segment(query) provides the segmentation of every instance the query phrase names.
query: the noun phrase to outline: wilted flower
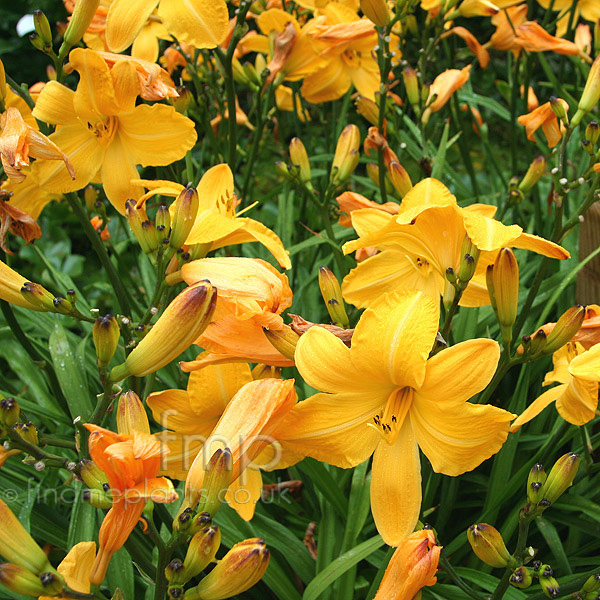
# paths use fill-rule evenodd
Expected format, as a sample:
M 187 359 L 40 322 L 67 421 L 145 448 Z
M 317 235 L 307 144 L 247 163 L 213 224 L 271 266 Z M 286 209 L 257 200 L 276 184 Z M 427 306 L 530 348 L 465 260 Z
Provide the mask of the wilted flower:
M 535 141 L 534 133 L 541 127 L 547 139 L 549 148 L 556 146 L 563 136 L 556 114 L 552 109 L 551 103 L 548 102 L 535 109 L 531 112 L 518 118 L 518 123 L 526 127 L 527 138 L 531 141 Z M 567 102 L 559 98 L 558 101 L 565 111 L 568 111 L 569 107 Z

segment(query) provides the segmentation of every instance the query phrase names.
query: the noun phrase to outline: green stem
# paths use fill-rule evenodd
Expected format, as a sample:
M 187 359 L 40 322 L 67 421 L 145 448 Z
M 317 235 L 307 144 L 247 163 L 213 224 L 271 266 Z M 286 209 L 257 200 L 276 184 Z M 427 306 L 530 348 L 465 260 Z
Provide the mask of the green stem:
M 339 271 L 339 275 L 342 279 L 345 275 L 345 271 L 343 255 L 337 243 L 337 242 L 330 219 L 329 210 L 329 195 L 326 195 L 325 203 L 320 204 L 321 213 L 324 223 L 325 230 L 329 239 L 332 241 L 332 248 L 335 262 Z
M 20 85 L 11 77 L 7 74 L 5 74 L 6 81 L 15 93 L 22 98 L 30 109 L 33 110 L 35 107 L 35 103 L 30 94 L 25 84 Z
M 600 571 L 600 564 L 598 566 L 584 574 L 582 574 L 566 584 L 561 584 L 560 589 L 560 597 L 564 596 L 568 596 L 580 590 L 588 578 L 596 574 Z M 541 592 L 528 596 L 527 600 L 546 600 L 547 596 L 542 592 Z
M 10 428 L 6 430 L 6 434 L 10 439 L 10 443 L 11 447 L 25 452 L 34 458 L 42 462 L 47 466 L 63 468 L 71 472 L 78 472 L 77 464 L 73 460 L 66 458 L 47 452 L 43 449 L 26 441 L 15 431 Z
M 70 449 L 74 451 L 77 450 L 75 442 L 70 440 L 65 440 L 57 438 L 51 436 L 39 435 L 38 437 L 40 445 L 46 445 L 64 448 Z
M 455 584 L 459 588 L 469 596 L 475 600 L 481 600 L 484 598 L 472 589 L 459 575 L 446 557 L 444 552 L 442 551 L 439 561 L 439 565 Z
M 114 398 L 112 392 L 112 383 L 107 375 L 104 375 L 102 383 L 103 383 L 103 393 L 100 397 L 92 415 L 89 420 L 88 423 L 99 425 L 101 422 Z
M 180 542 L 179 536 L 175 533 L 173 533 L 168 543 L 163 545 L 162 549 L 159 548 L 158 563 L 157 562 L 155 585 L 154 600 L 164 600 L 167 591 L 168 585 L 165 575 L 165 570 L 171 559 L 174 550 L 176 549 Z

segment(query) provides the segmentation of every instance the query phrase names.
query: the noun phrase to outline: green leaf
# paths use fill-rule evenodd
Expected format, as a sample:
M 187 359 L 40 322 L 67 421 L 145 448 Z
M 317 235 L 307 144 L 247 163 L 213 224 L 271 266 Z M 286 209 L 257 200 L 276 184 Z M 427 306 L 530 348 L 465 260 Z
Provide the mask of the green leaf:
M 556 564 L 564 574 L 565 573 L 572 574 L 572 570 L 561 540 L 556 528 L 550 521 L 542 517 L 538 517 L 535 521 L 538 529 L 546 541 L 556 560 Z
M 327 589 L 330 585 L 349 569 L 384 545 L 383 539 L 377 535 L 358 545 L 340 556 L 331 563 L 313 579 L 307 587 L 302 597 L 302 600 L 317 600 L 322 592 Z
M 332 505 L 340 517 L 345 520 L 347 514 L 348 506 L 347 500 L 329 471 L 323 463 L 310 458 L 307 458 L 297 465 L 298 469 L 306 474 L 323 495 Z
M 80 417 L 86 421 L 92 413 L 92 405 L 87 384 L 68 340 L 65 329 L 60 323 L 56 323 L 55 327 L 49 338 L 49 347 L 54 367 L 60 386 L 67 401 L 70 413 L 73 419 Z
M 108 587 L 112 590 L 120 588 L 125 598 L 134 598 L 134 576 L 132 560 L 130 555 L 124 547 L 117 551 L 113 556 L 109 564 L 106 577 Z
M 75 481 L 72 485 L 72 489 L 75 496 L 69 524 L 69 528 L 67 540 L 68 547 L 71 548 L 79 542 L 93 540 L 96 528 L 96 509 L 83 500 L 83 485 L 79 482 Z

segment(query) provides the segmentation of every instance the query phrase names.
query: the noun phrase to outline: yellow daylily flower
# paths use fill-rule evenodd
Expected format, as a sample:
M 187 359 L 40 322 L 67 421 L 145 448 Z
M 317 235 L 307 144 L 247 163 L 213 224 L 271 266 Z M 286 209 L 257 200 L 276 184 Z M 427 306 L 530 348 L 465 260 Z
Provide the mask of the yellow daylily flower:
M 537 0 L 540 5 L 546 9 L 550 8 L 554 11 L 560 11 L 556 34 L 559 37 L 564 36 L 567 31 L 571 17 L 571 10 L 574 3 L 570 0 Z M 580 16 L 586 20 L 595 23 L 600 19 L 600 4 L 595 0 L 578 0 L 575 4 L 575 13 L 572 18 L 572 23 L 578 23 Z
M 147 405 L 151 409 L 154 419 L 167 430 L 158 434 L 163 444 L 168 446 L 169 454 L 163 461 L 160 473 L 179 480 L 185 480 L 191 466 L 206 440 L 210 437 L 234 396 L 247 384 L 253 381 L 254 377 L 247 363 L 227 363 L 216 365 L 211 365 L 190 374 L 187 390 L 172 389 L 150 394 L 147 399 Z M 262 490 L 262 475 L 256 467 L 247 471 L 245 476 L 232 482 L 224 499 L 243 519 L 250 520 L 253 516 L 256 503 L 260 498 Z M 259 458 L 256 462 L 260 464 L 265 461 Z
M 69 61 L 80 74 L 80 80 L 75 92 L 55 81 L 50 81 L 41 92 L 33 113 L 40 121 L 57 125 L 56 131 L 48 137 L 70 158 L 76 173 L 76 179 L 72 181 L 65 169 L 53 162 L 38 160 L 32 168 L 40 186 L 49 192 L 62 193 L 81 189 L 99 176 L 109 200 L 118 211 L 124 214 L 126 199 L 140 196 L 143 189 L 130 183 L 139 177 L 136 165 L 166 165 L 182 158 L 194 144 L 197 138 L 193 122 L 175 111 L 174 107 L 161 104 L 150 106 L 145 104 L 135 105 L 140 88 L 137 70 L 130 61 L 118 61 L 111 70 L 101 55 L 92 50 L 76 49 L 70 53 Z
M 10 303 L 20 307 L 38 311 L 45 311 L 45 309 L 32 304 L 21 294 L 20 290 L 28 280 L 8 266 L 2 261 L 0 261 L 0 299 L 4 300 Z
M 85 594 L 89 594 L 91 589 L 90 576 L 92 566 L 96 557 L 96 546 L 95 542 L 80 542 L 72 547 L 68 553 L 56 569 L 63 577 L 68 587 L 73 591 Z M 66 596 L 60 595 L 58 596 L 40 596 L 37 600 L 67 600 Z
M 151 14 L 158 5 L 158 17 L 168 32 L 180 41 L 190 44 L 197 48 L 213 48 L 222 43 L 227 35 L 229 19 L 227 6 L 225 0 L 113 0 L 106 17 L 106 42 L 111 51 L 121 53 L 130 46 L 146 23 Z
M 537 236 L 525 233 L 518 225 L 507 226 L 493 219 L 496 207 L 478 203 L 462 209 L 458 205 L 456 199 L 440 181 L 430 178 L 420 182 L 405 196 L 397 214 L 392 215 L 376 209 L 364 209 L 351 211 L 352 224 L 360 235 L 359 239 L 344 244 L 343 249 L 346 254 L 365 247 L 376 247 L 379 253 L 363 261 L 345 277 L 342 289 L 346 300 L 359 307 L 366 307 L 378 296 L 389 291 L 406 288 L 421 290 L 437 300 L 447 284 L 446 271 L 451 267 L 457 274 L 462 258 L 461 249 L 466 236 L 481 251 L 475 274 L 461 298 L 461 306 L 482 306 L 490 303 L 485 280 L 485 270 L 493 261 L 501 248 L 512 247 L 527 249 L 556 259 L 566 259 L 571 255 L 560 246 Z
M 511 427 L 511 432 L 517 431 L 521 426 L 534 418 L 553 402 L 555 402 L 557 411 L 563 419 L 574 425 L 580 426 L 592 420 L 595 416 L 595 412 L 598 406 L 598 385 L 600 381 L 600 344 L 596 344 L 587 350 L 578 342 L 570 342 L 553 354 L 553 370 L 547 374 L 542 385 L 547 386 L 553 383 L 561 384 L 546 391 L 530 404 L 525 410 L 513 423 Z
M 350 348 L 324 328 L 314 327 L 300 337 L 295 354 L 296 367 L 307 383 L 321 392 L 298 404 L 272 435 L 292 450 L 343 468 L 355 467 L 374 454 L 370 494 L 372 511 L 377 528 L 387 544 L 396 546 L 413 531 L 420 514 L 421 490 L 419 447 L 430 461 L 435 472 L 456 476 L 473 469 L 498 451 L 507 437 L 512 414 L 494 406 L 472 404 L 466 401 L 486 387 L 494 374 L 499 357 L 498 343 L 488 339 L 468 340 L 441 351 L 428 359 L 437 334 L 439 319 L 438 303 L 421 292 L 410 290 L 383 295 L 363 313 L 355 329 Z
M 280 239 L 274 232 L 256 220 L 240 216 L 244 210 L 236 214 L 236 208 L 241 200 L 235 195 L 233 175 L 229 166 L 223 163 L 211 168 L 204 174 L 197 187 L 200 204 L 194 225 L 185 243 L 189 245 L 198 244 L 210 244 L 210 252 L 228 245 L 250 242 L 258 242 L 264 245 L 284 269 L 292 268 L 289 256 Z M 185 187 L 180 184 L 169 181 L 134 180 L 132 184 L 150 190 L 139 198 L 138 206 L 142 204 L 149 198 L 158 194 L 169 197 L 177 197 Z
M 10 196 L 10 204 L 15 207 L 29 214 L 33 219 L 37 220 L 43 209 L 50 201 L 61 199 L 61 194 L 51 193 L 44 190 L 39 186 L 36 176 L 28 169 L 24 168 L 23 171 L 26 175 L 25 180 L 20 183 L 16 183 L 10 180 L 3 182 L 0 187 L 1 192 L 4 192 Z

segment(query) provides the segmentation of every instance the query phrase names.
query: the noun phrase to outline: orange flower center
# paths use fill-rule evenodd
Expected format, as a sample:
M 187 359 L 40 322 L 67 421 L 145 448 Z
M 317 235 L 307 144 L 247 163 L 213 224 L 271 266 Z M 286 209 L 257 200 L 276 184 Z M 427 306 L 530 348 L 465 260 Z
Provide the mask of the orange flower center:
M 377 413 L 373 419 L 373 423 L 367 424 L 376 429 L 388 444 L 392 444 L 395 442 L 413 401 L 413 389 L 409 387 L 403 387 L 395 390 L 391 393 L 382 412 Z
M 361 53 L 353 50 L 348 49 L 341 54 L 341 57 L 346 66 L 353 69 L 357 69 L 361 67 L 362 62 L 362 58 Z
M 108 117 L 107 119 L 87 124 L 88 129 L 93 133 L 103 147 L 107 147 L 112 141 L 117 130 L 118 120 L 116 117 Z

